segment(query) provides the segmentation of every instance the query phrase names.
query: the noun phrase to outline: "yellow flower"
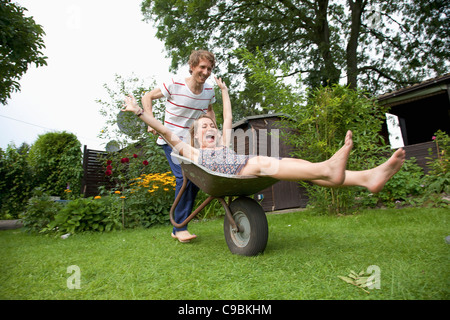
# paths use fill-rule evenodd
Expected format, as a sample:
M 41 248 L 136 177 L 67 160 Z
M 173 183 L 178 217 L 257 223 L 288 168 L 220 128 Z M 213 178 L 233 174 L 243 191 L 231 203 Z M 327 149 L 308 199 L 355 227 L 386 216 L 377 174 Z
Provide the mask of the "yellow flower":
M 124 196 L 119 197 L 122 199 L 123 199 L 127 198 Z
M 162 189 L 165 191 L 169 191 L 169 189 L 167 188 Z
M 95 196 L 94 199 L 101 199 L 101 196 Z
M 116 191 L 113 193 L 117 194 L 121 194 L 121 191 Z

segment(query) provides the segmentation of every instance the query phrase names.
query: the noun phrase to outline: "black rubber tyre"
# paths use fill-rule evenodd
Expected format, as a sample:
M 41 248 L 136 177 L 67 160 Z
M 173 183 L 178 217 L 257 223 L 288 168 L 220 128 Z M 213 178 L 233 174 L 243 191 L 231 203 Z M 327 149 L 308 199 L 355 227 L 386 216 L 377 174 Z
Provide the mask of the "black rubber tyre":
M 268 225 L 265 213 L 262 207 L 253 199 L 246 197 L 240 197 L 231 203 L 230 208 L 233 218 L 239 229 L 237 233 L 233 231 L 227 217 L 225 217 L 224 224 L 224 231 L 226 242 L 230 250 L 234 254 L 249 256 L 253 256 L 262 253 L 266 247 L 268 239 Z

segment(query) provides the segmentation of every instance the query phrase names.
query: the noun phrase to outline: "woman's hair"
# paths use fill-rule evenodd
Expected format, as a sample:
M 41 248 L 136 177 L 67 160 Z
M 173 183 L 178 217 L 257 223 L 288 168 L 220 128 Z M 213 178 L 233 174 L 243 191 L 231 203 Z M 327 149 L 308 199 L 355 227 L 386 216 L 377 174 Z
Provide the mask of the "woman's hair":
M 208 51 L 204 50 L 198 50 L 192 52 L 189 58 L 188 65 L 189 63 L 189 73 L 192 74 L 192 70 L 191 68 L 196 66 L 199 65 L 201 59 L 205 59 L 211 62 L 213 69 L 215 66 L 215 58 L 214 54 Z
M 195 131 L 197 127 L 198 121 L 203 118 L 207 118 L 211 120 L 214 124 L 216 129 L 218 129 L 217 125 L 214 119 L 209 116 L 205 114 L 202 114 L 195 120 L 189 129 L 190 136 L 191 140 L 191 146 L 195 148 L 199 148 L 200 146 L 200 145 L 195 137 Z

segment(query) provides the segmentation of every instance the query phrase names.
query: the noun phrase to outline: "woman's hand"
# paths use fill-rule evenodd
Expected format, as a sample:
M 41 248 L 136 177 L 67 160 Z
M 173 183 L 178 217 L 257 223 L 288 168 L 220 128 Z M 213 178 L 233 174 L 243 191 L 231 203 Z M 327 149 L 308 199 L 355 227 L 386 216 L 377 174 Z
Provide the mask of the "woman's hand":
M 130 111 L 136 113 L 141 109 L 137 103 L 137 102 L 133 95 L 131 93 L 129 96 L 125 97 L 123 107 L 125 108 L 121 110 L 124 111 Z
M 226 85 L 222 80 L 220 77 L 218 80 L 218 78 L 214 76 L 214 78 L 218 86 L 221 90 L 228 90 L 227 86 Z

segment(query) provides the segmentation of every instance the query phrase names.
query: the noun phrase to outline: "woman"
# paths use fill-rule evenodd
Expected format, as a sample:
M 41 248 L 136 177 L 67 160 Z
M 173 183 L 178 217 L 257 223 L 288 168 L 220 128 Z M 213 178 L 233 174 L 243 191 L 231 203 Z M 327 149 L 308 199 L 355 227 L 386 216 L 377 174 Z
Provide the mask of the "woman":
M 126 97 L 123 111 L 133 112 L 162 136 L 183 156 L 212 170 L 224 173 L 242 175 L 269 176 L 281 180 L 306 180 L 325 187 L 356 186 L 362 186 L 373 192 L 379 192 L 390 178 L 399 171 L 405 159 L 405 153 L 404 149 L 399 149 L 392 155 L 390 159 L 381 165 L 372 169 L 363 171 L 349 171 L 345 169 L 348 157 L 353 146 L 352 131 L 347 131 L 344 146 L 329 159 L 318 163 L 312 163 L 301 159 L 285 158 L 274 158 L 263 156 L 252 156 L 238 155 L 232 150 L 227 147 L 230 143 L 232 124 L 232 110 L 227 87 L 221 79 L 214 78 L 222 92 L 223 104 L 223 135 L 221 135 L 214 121 L 207 116 L 202 116 L 195 121 L 191 131 L 191 144 L 186 143 L 164 126 L 150 114 L 144 112 L 138 105 L 132 96 Z

